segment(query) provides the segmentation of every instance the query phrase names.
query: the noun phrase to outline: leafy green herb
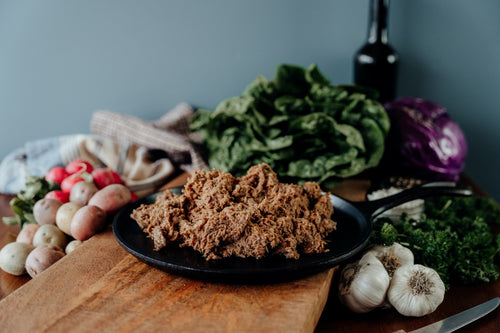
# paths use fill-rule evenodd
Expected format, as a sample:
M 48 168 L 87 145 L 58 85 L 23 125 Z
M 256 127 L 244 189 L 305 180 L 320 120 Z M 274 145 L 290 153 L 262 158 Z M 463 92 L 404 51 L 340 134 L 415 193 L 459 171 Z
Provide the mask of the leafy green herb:
M 36 202 L 44 197 L 47 192 L 54 190 L 59 189 L 59 185 L 53 182 L 49 182 L 42 177 L 31 175 L 27 177 L 24 190 L 22 190 L 10 201 L 10 205 L 15 215 L 10 217 L 3 217 L 3 222 L 7 225 L 13 225 L 18 224 L 22 227 L 25 223 L 36 223 L 33 214 L 33 207 Z
M 500 249 L 500 235 L 495 236 L 491 231 L 490 226 L 500 223 L 500 207 L 492 199 L 480 197 L 436 197 L 431 199 L 426 199 L 425 213 L 419 221 L 412 220 L 404 213 L 401 218 L 401 223 L 393 225 L 389 219 L 380 219 L 375 225 L 371 241 L 376 244 L 389 245 L 396 241 L 410 248 L 414 254 L 415 261 L 436 270 L 447 287 L 456 284 L 471 284 L 494 281 L 500 276 L 494 260 Z
M 366 169 L 377 166 L 384 152 L 384 143 L 390 128 L 389 119 L 382 105 L 376 101 L 377 96 L 375 91 L 357 86 L 332 86 L 329 81 L 314 64 L 307 68 L 293 65 L 283 64 L 278 67 L 274 79 L 270 81 L 259 75 L 245 90 L 241 95 L 222 101 L 214 111 L 198 109 L 191 123 L 191 130 L 199 132 L 208 153 L 208 162 L 211 167 L 228 171 L 238 176 L 243 175 L 250 166 L 260 163 L 268 163 L 282 179 L 294 182 L 315 181 L 323 185 L 329 182 L 336 182 L 344 178 L 358 174 Z

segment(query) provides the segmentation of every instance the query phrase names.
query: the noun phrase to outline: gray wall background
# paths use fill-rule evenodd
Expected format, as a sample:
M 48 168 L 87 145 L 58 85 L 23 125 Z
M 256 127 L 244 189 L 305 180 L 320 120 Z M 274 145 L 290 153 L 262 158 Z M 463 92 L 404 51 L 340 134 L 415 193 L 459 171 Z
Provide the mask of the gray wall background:
M 197 0 L 96 0 L 78 1 L 62 0 L 28 1 L 0 0 L 0 159 L 27 141 L 73 133 L 88 133 L 92 113 L 98 109 L 107 109 L 149 120 L 158 118 L 179 102 L 184 101 L 196 106 L 214 108 L 221 100 L 241 93 L 245 86 L 259 74 L 272 78 L 277 64 L 288 62 L 306 66 L 314 62 L 336 84 L 352 82 L 352 55 L 366 39 L 368 0 L 213 0 L 209 1 Z M 392 0 L 390 12 L 390 40 L 401 56 L 399 95 L 426 98 L 445 106 L 465 132 L 470 150 L 465 171 L 500 202 L 499 146 L 500 134 L 500 1 L 496 0 Z

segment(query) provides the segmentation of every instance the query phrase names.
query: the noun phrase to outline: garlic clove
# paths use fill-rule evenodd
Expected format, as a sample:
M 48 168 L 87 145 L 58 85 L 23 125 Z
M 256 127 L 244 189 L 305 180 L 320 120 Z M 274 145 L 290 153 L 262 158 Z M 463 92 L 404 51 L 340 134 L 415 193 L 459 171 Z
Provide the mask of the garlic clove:
M 444 298 L 445 288 L 444 284 L 436 271 L 428 267 L 417 264 L 403 266 L 396 270 L 393 275 L 387 295 L 389 301 L 396 310 L 401 314 L 407 316 L 421 317 L 434 311 L 442 302 Z
M 394 243 L 393 245 L 389 246 L 375 246 L 367 252 L 373 253 L 382 263 L 389 274 L 391 278 L 396 270 L 402 266 L 414 264 L 414 256 L 411 250 L 405 247 L 398 243 Z
M 341 273 L 341 277 L 339 287 L 339 297 L 342 303 L 346 305 L 351 311 L 358 313 L 363 313 L 371 311 L 381 305 L 385 300 L 387 291 L 389 287 L 390 279 L 388 274 L 381 262 L 377 259 L 373 253 L 367 253 L 356 263 L 349 264 L 345 266 Z

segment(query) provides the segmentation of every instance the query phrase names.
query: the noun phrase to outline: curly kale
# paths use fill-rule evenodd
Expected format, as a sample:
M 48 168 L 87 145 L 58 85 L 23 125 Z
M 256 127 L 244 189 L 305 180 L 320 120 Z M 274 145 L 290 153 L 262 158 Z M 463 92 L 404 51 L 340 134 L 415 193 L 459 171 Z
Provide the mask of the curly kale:
M 491 230 L 491 226 L 500 224 L 500 207 L 491 199 L 479 197 L 438 197 L 426 200 L 425 213 L 418 222 L 409 218 L 406 214 L 402 214 L 400 223 L 394 224 L 388 218 L 380 219 L 375 224 L 371 243 L 387 245 L 398 242 L 411 249 L 415 257 L 415 262 L 433 268 L 438 272 L 446 286 L 464 284 L 472 284 L 495 281 L 500 275 L 494 259 L 500 250 L 500 235 L 494 235 Z

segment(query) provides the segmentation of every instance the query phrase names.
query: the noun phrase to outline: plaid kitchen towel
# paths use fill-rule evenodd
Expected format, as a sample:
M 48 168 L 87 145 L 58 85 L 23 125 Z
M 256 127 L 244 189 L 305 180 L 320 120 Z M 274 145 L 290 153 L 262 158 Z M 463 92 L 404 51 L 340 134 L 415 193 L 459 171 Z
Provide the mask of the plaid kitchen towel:
M 189 123 L 194 111 L 187 103 L 180 103 L 158 120 L 151 122 L 144 121 L 132 116 L 128 116 L 104 110 L 94 113 L 91 123 L 91 132 L 120 141 L 128 142 L 154 149 L 158 149 L 167 152 L 169 158 L 181 169 L 185 171 L 191 172 L 196 169 L 206 169 L 207 165 L 194 146 L 200 142 L 199 138 L 196 134 L 189 131 Z

